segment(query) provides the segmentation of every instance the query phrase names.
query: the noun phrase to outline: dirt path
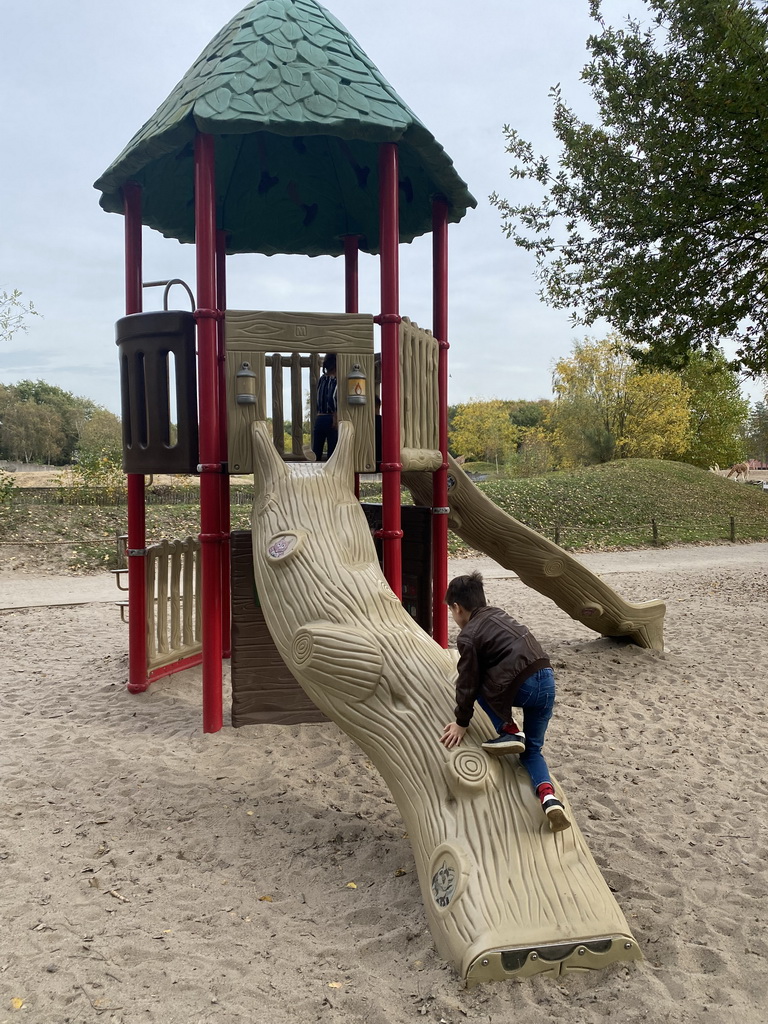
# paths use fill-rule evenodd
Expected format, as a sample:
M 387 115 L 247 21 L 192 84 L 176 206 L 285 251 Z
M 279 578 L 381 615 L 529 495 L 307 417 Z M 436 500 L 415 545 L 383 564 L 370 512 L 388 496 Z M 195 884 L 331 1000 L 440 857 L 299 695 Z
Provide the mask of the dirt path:
M 749 569 L 768 564 L 768 542 L 742 545 L 691 546 L 657 549 L 577 554 L 577 559 L 598 575 L 682 571 L 693 569 L 737 568 L 741 567 Z M 84 576 L 56 576 L 0 570 L 0 609 L 105 603 L 126 599 L 127 594 L 119 591 L 113 573 Z M 490 580 L 516 579 L 516 575 L 487 557 L 449 560 L 449 577 L 478 569 Z

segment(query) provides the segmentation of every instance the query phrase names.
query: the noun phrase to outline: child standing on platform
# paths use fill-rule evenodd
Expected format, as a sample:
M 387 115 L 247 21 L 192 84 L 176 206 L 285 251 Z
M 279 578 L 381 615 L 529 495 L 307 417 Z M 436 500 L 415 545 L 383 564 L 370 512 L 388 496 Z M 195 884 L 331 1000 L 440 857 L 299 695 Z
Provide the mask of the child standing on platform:
M 337 384 L 336 353 L 328 353 L 323 362 L 323 372 L 317 386 L 317 414 L 313 429 L 312 448 L 317 462 L 322 461 L 324 449 L 327 443 L 327 452 L 326 459 L 330 458 L 334 451 L 338 440 L 337 393 Z

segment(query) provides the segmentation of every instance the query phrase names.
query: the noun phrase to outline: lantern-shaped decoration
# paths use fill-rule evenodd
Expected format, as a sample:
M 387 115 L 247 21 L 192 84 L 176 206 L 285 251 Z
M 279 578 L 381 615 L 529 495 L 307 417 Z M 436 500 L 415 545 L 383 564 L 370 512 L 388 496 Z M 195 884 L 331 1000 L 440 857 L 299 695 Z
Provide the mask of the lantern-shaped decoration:
M 239 370 L 236 375 L 236 400 L 238 405 L 252 405 L 256 404 L 256 393 L 257 375 L 250 367 L 249 362 L 243 362 Z
M 366 375 L 359 364 L 355 363 L 352 367 L 347 377 L 347 400 L 349 404 L 358 405 L 362 405 L 366 404 Z

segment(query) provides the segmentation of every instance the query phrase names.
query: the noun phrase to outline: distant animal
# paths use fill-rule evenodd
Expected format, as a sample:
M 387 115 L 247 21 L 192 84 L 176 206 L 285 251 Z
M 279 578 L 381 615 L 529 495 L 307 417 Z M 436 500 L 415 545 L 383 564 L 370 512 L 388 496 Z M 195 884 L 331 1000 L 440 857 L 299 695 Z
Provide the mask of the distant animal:
M 727 477 L 728 478 L 734 477 L 737 482 L 740 479 L 746 482 L 749 478 L 749 465 L 745 462 L 741 463 L 735 464 L 728 470 Z

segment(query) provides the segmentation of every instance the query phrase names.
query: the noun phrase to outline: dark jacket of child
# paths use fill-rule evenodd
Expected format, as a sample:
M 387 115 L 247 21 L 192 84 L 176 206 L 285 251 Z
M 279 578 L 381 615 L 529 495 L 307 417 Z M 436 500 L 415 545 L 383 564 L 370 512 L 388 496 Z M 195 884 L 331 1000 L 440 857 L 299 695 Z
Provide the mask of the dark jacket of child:
M 337 376 L 326 373 L 321 376 L 318 382 L 317 391 L 317 411 L 318 415 L 329 415 L 337 412 Z
M 487 702 L 505 723 L 511 720 L 515 696 L 524 682 L 542 668 L 552 667 L 546 653 L 526 626 L 516 621 L 500 608 L 485 606 L 476 610 L 458 636 L 457 643 L 459 654 L 455 717 L 458 726 L 467 727 L 472 717 L 477 693 L 481 692 Z

